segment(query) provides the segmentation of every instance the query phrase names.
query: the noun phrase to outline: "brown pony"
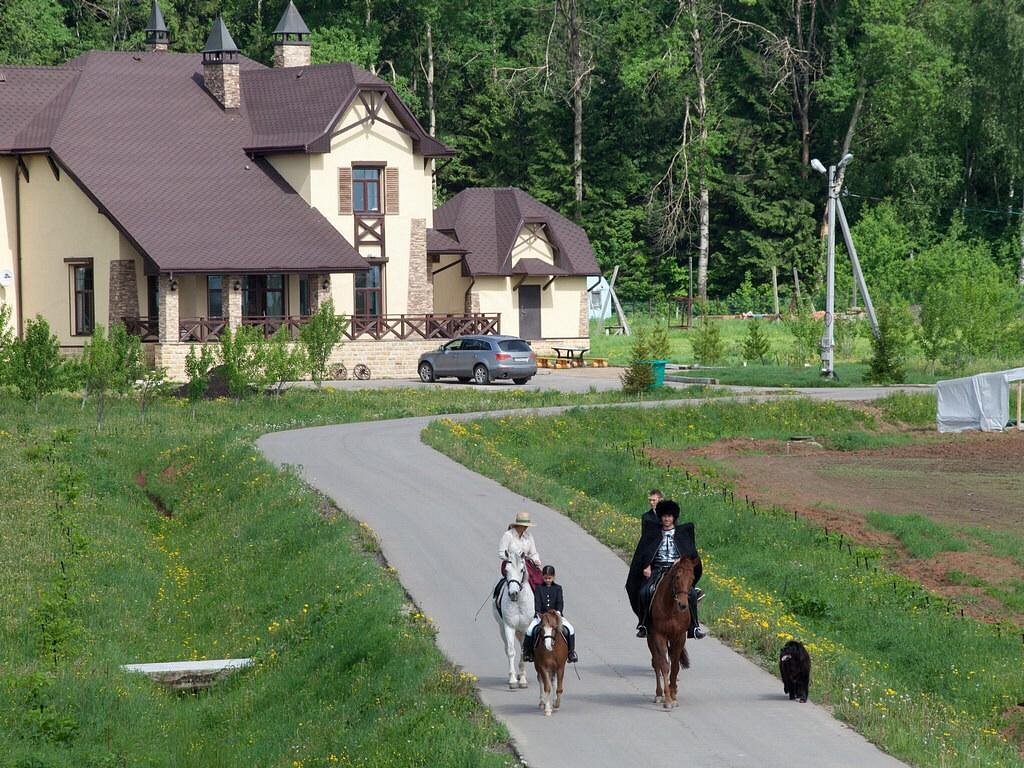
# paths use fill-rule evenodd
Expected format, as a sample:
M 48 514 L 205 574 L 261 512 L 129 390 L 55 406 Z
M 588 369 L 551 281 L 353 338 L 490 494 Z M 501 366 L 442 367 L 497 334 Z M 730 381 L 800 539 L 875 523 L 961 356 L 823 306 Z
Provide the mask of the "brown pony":
M 551 716 L 552 710 L 560 708 L 566 662 L 568 657 L 568 645 L 561 629 L 561 618 L 556 611 L 547 611 L 540 615 L 541 622 L 534 630 L 535 645 L 534 656 L 534 663 L 537 673 L 540 692 L 540 700 L 539 707 L 544 710 L 545 716 Z M 556 697 L 553 704 L 551 698 L 553 678 L 556 678 Z
M 688 601 L 689 592 L 693 584 L 695 571 L 700 561 L 698 557 L 683 557 L 670 568 L 656 588 L 650 607 L 647 640 L 656 677 L 655 703 L 662 702 L 666 710 L 677 706 L 677 678 L 680 666 L 689 669 L 689 661 L 685 646 L 691 619 Z

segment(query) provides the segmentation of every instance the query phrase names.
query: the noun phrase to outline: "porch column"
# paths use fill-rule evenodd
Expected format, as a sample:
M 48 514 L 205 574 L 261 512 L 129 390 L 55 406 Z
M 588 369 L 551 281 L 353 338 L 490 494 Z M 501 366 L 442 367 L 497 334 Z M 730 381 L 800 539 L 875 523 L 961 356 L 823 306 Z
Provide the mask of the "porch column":
M 327 273 L 312 273 L 309 278 L 312 282 L 315 298 L 315 306 L 311 308 L 314 312 L 324 303 L 332 298 L 331 283 L 331 275 Z
M 426 246 L 426 220 L 414 217 L 411 221 L 411 235 L 409 255 L 407 314 L 429 314 L 434 312 L 434 306 L 433 285 L 429 276 L 429 267 Z
M 135 260 L 115 260 L 110 262 L 108 328 L 123 322 L 125 317 L 137 317 L 139 313 L 138 293 Z
M 160 344 L 171 343 L 176 343 L 180 341 L 179 317 L 179 306 L 177 284 L 167 273 L 161 273 L 158 278 L 158 304 L 159 340 Z
M 222 296 L 223 310 L 228 328 L 233 334 L 242 326 L 242 288 L 244 275 L 229 274 L 222 277 Z

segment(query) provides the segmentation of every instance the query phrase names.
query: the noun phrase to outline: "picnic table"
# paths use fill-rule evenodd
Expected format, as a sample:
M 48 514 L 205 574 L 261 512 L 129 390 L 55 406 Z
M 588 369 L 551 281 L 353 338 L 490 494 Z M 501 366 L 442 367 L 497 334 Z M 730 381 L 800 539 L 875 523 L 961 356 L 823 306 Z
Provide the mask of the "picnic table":
M 584 355 L 589 351 L 589 347 L 571 346 L 554 346 L 553 344 L 552 348 L 555 352 L 558 359 L 565 359 L 569 360 L 571 365 L 578 367 L 582 367 L 584 360 Z

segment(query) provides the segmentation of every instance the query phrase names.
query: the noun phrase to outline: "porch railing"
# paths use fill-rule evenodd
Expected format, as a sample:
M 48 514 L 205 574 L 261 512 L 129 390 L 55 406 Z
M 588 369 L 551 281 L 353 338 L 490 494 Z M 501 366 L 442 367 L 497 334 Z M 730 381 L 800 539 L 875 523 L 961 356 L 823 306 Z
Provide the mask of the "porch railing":
M 500 333 L 500 314 L 479 314 L 409 314 L 384 316 L 364 315 L 349 315 L 343 337 L 352 340 L 369 337 L 376 340 L 391 339 L 447 339 L 462 335 Z M 183 342 L 203 343 L 217 341 L 227 326 L 226 318 L 200 318 L 179 318 L 179 340 Z M 268 338 L 284 327 L 290 339 L 297 339 L 301 329 L 309 320 L 310 316 L 244 316 L 241 324 L 257 328 Z M 127 331 L 146 342 L 159 341 L 159 322 L 157 317 L 123 317 Z

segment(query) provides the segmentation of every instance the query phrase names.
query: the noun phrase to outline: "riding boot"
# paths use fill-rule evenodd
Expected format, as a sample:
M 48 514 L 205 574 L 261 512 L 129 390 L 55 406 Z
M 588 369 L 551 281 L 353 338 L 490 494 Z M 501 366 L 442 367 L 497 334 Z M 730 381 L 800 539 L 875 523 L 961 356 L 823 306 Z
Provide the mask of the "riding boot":
M 578 659 L 575 649 L 576 639 L 574 634 L 565 633 L 568 646 L 568 662 L 572 663 L 576 663 Z
M 532 636 L 528 634 L 523 637 L 522 654 L 522 660 L 525 662 L 534 662 L 534 644 Z
M 688 597 L 689 608 L 691 616 L 691 625 L 687 632 L 687 638 L 703 639 L 707 633 L 705 629 L 700 625 L 698 617 L 698 608 L 699 598 L 696 594 L 696 588 L 691 588 Z

